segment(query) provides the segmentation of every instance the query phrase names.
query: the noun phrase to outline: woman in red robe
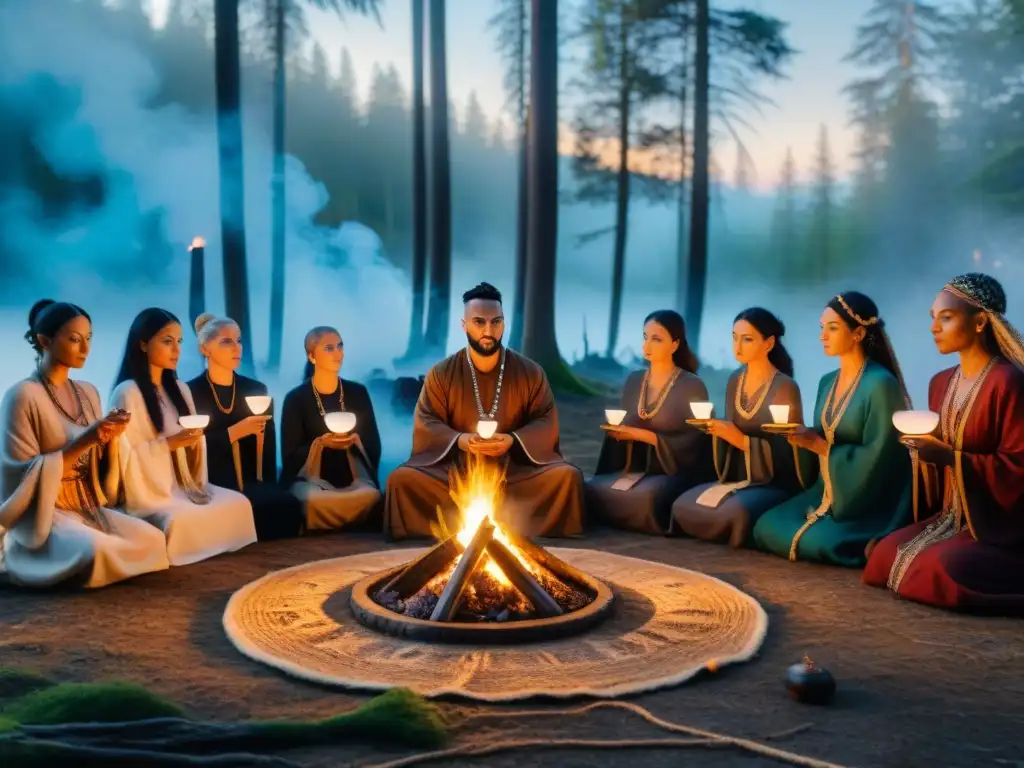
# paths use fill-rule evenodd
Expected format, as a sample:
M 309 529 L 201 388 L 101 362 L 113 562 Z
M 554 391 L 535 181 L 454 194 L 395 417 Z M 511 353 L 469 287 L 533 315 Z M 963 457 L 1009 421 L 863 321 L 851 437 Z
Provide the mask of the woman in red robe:
M 862 579 L 869 585 L 888 588 L 899 597 L 953 610 L 1024 615 L 1024 344 L 1018 332 L 1005 320 L 1006 298 L 1002 286 L 991 276 L 974 273 L 953 278 L 937 296 L 932 308 L 932 335 L 941 354 L 959 354 L 959 365 L 934 375 L 929 388 L 929 408 L 941 416 L 935 436 L 903 437 L 904 444 L 918 452 L 926 503 L 934 513 L 925 519 L 915 507 L 915 523 L 882 539 L 871 551 Z

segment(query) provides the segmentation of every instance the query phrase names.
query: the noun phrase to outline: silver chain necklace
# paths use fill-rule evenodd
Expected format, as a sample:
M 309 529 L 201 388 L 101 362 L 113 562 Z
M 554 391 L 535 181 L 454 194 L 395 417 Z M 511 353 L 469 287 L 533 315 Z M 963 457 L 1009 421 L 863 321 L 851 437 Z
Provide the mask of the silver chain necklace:
M 499 404 L 505 364 L 505 352 L 504 347 L 501 352 L 501 358 L 498 378 L 491 408 L 489 412 L 485 415 L 480 395 L 475 366 L 472 359 L 468 346 L 466 349 L 466 356 L 469 366 L 471 374 L 474 393 L 479 417 L 482 419 L 492 420 L 497 412 Z

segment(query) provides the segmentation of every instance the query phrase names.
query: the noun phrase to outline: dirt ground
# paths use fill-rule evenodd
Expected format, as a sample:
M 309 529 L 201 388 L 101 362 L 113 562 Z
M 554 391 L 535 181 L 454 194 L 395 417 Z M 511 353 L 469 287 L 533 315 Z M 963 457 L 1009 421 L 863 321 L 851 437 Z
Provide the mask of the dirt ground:
M 857 571 L 786 562 L 767 555 L 678 539 L 664 539 L 601 530 L 587 534 L 587 546 L 703 571 L 735 585 L 760 600 L 770 617 L 769 633 L 758 658 L 670 689 L 630 699 L 665 719 L 734 736 L 761 740 L 809 724 L 804 731 L 770 742 L 783 749 L 848 766 L 1024 766 L 1024 625 L 1019 621 L 958 616 L 898 601 L 885 592 L 861 585 Z M 222 610 L 233 591 L 264 573 L 308 561 L 386 547 L 376 535 L 332 535 L 254 545 L 245 551 L 89 593 L 0 590 L 0 665 L 40 671 L 61 680 L 88 681 L 119 679 L 141 683 L 210 719 L 320 717 L 342 711 L 368 698 L 297 681 L 242 657 L 229 643 L 221 628 Z M 728 749 L 601 751 L 576 749 L 499 755 L 443 765 L 534 766 L 753 766 L 775 764 Z M 565 738 L 662 738 L 668 736 L 623 711 L 600 711 L 577 717 L 550 717 L 487 725 L 493 735 Z M 565 455 L 589 472 L 597 457 L 602 401 L 580 400 L 561 403 Z M 785 669 L 808 653 L 838 679 L 838 698 L 830 708 L 811 707 L 790 701 L 782 685 Z M 362 749 L 308 752 L 287 755 L 310 766 L 371 765 L 398 755 Z

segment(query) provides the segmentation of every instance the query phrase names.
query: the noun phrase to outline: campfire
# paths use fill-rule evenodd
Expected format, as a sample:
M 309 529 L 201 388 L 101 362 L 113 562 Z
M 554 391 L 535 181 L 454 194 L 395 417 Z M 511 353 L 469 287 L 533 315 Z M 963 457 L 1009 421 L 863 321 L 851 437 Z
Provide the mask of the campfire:
M 502 526 L 496 519 L 503 497 L 504 475 L 499 465 L 482 459 L 471 460 L 464 471 L 453 471 L 450 477 L 450 494 L 460 514 L 458 532 L 450 532 L 439 511 L 439 522 L 434 531 L 439 543 L 416 560 L 360 583 L 353 590 L 352 607 L 361 622 L 392 634 L 417 635 L 411 628 L 430 625 L 437 630 L 425 632 L 432 639 L 447 639 L 443 628 L 475 626 L 490 629 L 517 626 L 534 629 L 546 624 L 559 624 L 563 630 L 576 631 L 601 619 L 611 604 L 612 594 L 606 586 L 522 536 Z

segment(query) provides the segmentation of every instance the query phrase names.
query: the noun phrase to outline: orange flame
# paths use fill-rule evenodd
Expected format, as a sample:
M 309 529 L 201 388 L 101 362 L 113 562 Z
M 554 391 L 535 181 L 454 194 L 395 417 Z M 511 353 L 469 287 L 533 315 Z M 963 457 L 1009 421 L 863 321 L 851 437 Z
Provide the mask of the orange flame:
M 487 519 L 495 528 L 493 536 L 512 552 L 527 568 L 532 570 L 532 562 L 523 556 L 507 537 L 494 516 L 504 496 L 506 473 L 501 463 L 490 461 L 475 454 L 468 454 L 468 459 L 464 472 L 453 467 L 449 476 L 449 493 L 460 512 L 460 527 L 456 535 L 463 547 L 468 547 L 480 525 Z M 500 567 L 488 557 L 484 568 L 501 583 L 506 585 L 510 583 Z

